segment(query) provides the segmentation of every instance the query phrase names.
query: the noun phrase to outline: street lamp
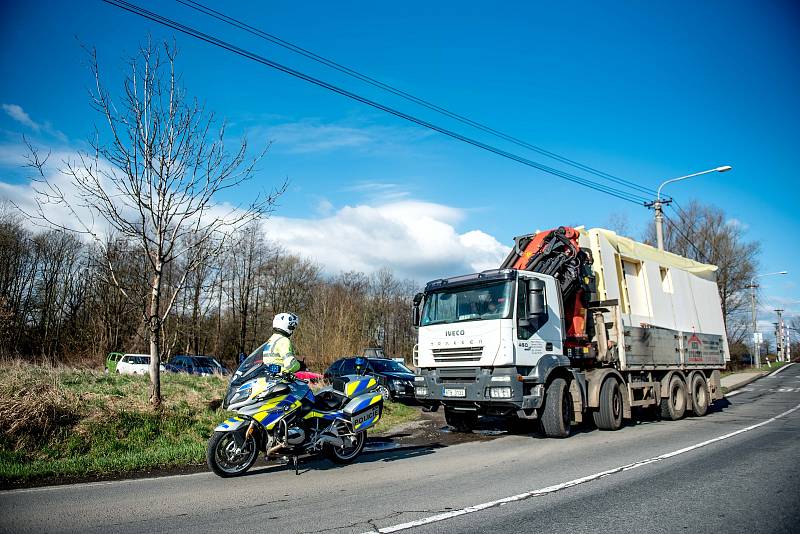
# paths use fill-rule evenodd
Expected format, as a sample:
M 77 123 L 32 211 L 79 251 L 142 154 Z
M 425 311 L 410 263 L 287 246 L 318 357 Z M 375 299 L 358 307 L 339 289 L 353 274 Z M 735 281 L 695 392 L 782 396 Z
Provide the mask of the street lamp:
M 765 273 L 753 276 L 751 279 L 751 284 L 745 287 L 751 288 L 752 325 L 753 327 L 753 346 L 754 350 L 753 355 L 753 367 L 760 367 L 760 349 L 757 337 L 756 297 L 756 290 L 758 286 L 755 282 L 756 278 L 774 275 L 784 275 L 788 274 L 788 271 L 779 271 L 777 272 Z
M 727 172 L 733 168 L 728 165 L 724 165 L 716 168 L 671 179 L 664 181 L 658 188 L 656 200 L 651 203 L 646 203 L 645 206 L 650 207 L 652 206 L 655 212 L 655 217 L 657 240 L 657 245 L 660 250 L 664 250 L 663 241 L 663 213 L 662 209 L 664 204 L 669 204 L 672 200 L 664 201 L 661 197 L 661 190 L 666 184 L 690 178 L 697 176 L 714 172 Z

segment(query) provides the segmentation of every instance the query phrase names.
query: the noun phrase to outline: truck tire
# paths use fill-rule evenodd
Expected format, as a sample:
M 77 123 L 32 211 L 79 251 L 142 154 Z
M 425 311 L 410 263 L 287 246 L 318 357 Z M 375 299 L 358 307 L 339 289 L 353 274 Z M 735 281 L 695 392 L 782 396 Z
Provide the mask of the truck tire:
M 445 408 L 445 419 L 447 424 L 456 432 L 471 432 L 477 424 L 477 412 L 460 412 Z
M 695 416 L 700 417 L 706 415 L 709 407 L 709 394 L 706 380 L 702 373 L 696 373 L 691 380 L 691 387 L 690 387 L 692 402 L 692 410 Z
M 563 378 L 555 378 L 547 388 L 541 418 L 541 423 L 544 434 L 548 437 L 553 438 L 564 438 L 569 436 L 571 428 L 572 410 L 572 404 L 571 397 L 567 383 Z
M 679 375 L 673 375 L 670 381 L 666 397 L 662 398 L 660 407 L 662 418 L 674 421 L 681 419 L 685 413 L 687 404 L 686 385 Z
M 618 381 L 612 377 L 608 377 L 602 384 L 600 393 L 598 410 L 593 412 L 593 418 L 596 425 L 600 430 L 605 430 L 616 431 L 622 427 L 623 417 L 623 400 Z

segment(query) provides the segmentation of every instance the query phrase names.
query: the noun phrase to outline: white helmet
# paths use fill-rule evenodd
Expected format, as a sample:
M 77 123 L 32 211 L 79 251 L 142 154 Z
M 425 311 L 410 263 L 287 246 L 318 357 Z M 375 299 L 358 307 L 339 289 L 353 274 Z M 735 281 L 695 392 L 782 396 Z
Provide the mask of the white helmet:
M 299 317 L 292 313 L 286 313 L 280 313 L 275 316 L 273 320 L 273 329 L 278 330 L 290 337 L 299 324 Z

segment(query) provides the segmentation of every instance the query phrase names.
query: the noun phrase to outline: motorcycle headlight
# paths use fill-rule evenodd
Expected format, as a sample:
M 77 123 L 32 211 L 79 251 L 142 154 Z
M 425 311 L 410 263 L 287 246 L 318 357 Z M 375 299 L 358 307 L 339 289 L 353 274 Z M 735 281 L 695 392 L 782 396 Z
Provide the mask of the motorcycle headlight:
M 246 400 L 250 396 L 252 391 L 252 387 L 248 387 L 237 391 L 230 397 L 228 405 L 232 404 Z

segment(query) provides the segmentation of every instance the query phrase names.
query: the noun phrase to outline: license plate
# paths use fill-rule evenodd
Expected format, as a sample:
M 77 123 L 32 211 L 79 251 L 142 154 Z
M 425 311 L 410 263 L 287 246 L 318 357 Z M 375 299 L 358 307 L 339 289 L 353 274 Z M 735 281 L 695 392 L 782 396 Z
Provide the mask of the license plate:
M 465 397 L 466 395 L 465 389 L 461 388 L 444 388 L 443 396 L 448 397 Z

